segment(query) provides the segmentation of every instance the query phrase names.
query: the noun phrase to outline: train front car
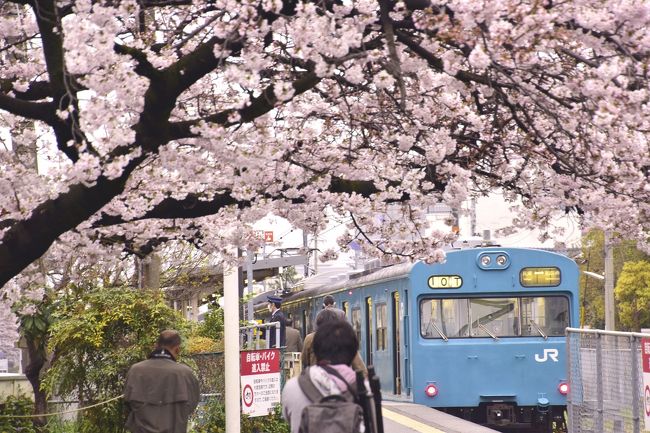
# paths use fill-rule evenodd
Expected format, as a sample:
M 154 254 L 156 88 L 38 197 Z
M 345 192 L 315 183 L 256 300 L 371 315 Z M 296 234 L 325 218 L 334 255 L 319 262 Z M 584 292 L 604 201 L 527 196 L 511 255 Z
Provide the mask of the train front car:
M 413 397 L 414 402 L 434 407 L 460 417 L 504 431 L 528 431 L 551 432 L 554 425 L 563 428 L 568 388 L 565 351 L 565 327 L 578 325 L 578 268 L 574 261 L 565 256 L 541 250 L 501 248 L 482 248 L 448 252 L 446 263 L 430 265 L 419 263 L 411 271 L 411 290 L 416 303 L 413 307 L 412 345 Z

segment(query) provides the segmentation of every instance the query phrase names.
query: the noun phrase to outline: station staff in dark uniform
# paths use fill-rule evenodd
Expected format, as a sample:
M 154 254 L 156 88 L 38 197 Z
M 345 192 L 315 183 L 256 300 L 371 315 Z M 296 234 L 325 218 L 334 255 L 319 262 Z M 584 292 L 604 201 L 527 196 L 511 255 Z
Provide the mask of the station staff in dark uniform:
M 282 298 L 275 296 L 267 296 L 269 310 L 271 313 L 271 317 L 268 323 L 276 322 L 280 322 L 280 342 L 279 347 L 284 347 L 286 344 L 286 319 L 283 312 L 281 310 Z M 273 348 L 276 344 L 276 332 L 275 328 L 268 328 L 270 347 Z

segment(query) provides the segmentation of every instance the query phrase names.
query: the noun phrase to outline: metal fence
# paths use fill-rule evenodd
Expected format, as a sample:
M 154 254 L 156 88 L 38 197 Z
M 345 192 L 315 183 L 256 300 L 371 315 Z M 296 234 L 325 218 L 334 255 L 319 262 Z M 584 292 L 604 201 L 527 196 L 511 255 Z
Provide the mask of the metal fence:
M 570 391 L 567 405 L 570 433 L 638 433 L 643 431 L 643 394 L 641 338 L 650 336 L 646 334 L 567 328 L 567 345 Z

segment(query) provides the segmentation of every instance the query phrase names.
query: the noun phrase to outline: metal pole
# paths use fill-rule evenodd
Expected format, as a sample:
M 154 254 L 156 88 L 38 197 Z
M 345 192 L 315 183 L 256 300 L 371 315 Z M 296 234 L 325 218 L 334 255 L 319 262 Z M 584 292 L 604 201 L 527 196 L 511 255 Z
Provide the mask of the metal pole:
M 224 342 L 225 374 L 225 403 L 226 433 L 240 433 L 241 429 L 240 420 L 240 368 L 239 327 L 239 288 L 238 267 L 232 265 L 224 268 Z
M 305 253 L 303 254 L 308 254 L 309 245 L 307 232 L 303 229 L 303 246 Z M 307 278 L 309 275 L 309 269 L 308 262 L 307 260 L 307 264 L 304 265 L 303 270 L 304 277 Z
M 609 232 L 605 230 L 604 235 L 605 261 L 604 271 L 605 281 L 605 298 L 604 302 L 605 306 L 605 330 L 615 330 L 615 312 L 614 289 L 614 271 L 613 252 L 611 244 L 611 236 Z
M 249 299 L 247 303 L 247 315 L 246 319 L 250 321 L 254 319 L 253 310 L 253 269 L 252 254 L 253 254 L 251 250 L 247 250 L 246 262 L 247 268 L 247 288 Z
M 568 432 L 574 432 L 573 417 L 573 392 L 575 392 L 573 388 L 574 384 L 577 382 L 573 375 L 572 365 L 578 361 L 574 358 L 571 349 L 572 337 L 572 333 L 567 331 L 566 334 L 566 343 L 567 365 L 567 374 L 568 380 L 571 385 L 570 392 L 567 399 Z M 580 337 L 580 334 L 577 335 Z
M 604 433 L 604 426 L 603 417 L 604 405 L 602 360 L 602 339 L 601 334 L 597 334 L 596 363 L 596 386 L 597 398 L 596 431 L 598 433 Z
M 642 389 L 639 385 L 639 359 L 642 357 L 637 355 L 637 343 L 636 345 L 637 338 L 631 335 L 630 340 L 630 356 L 632 380 L 632 397 L 633 403 L 632 407 L 633 423 L 633 433 L 640 433 L 640 398 Z

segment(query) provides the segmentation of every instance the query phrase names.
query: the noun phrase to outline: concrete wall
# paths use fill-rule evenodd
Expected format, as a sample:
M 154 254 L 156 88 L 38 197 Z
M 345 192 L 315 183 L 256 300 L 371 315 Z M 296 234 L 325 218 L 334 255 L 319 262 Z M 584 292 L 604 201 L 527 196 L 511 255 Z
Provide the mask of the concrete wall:
M 16 396 L 19 395 L 25 395 L 33 398 L 32 386 L 24 375 L 12 374 L 0 374 L 0 401 L 4 401 L 7 396 L 12 395 Z

